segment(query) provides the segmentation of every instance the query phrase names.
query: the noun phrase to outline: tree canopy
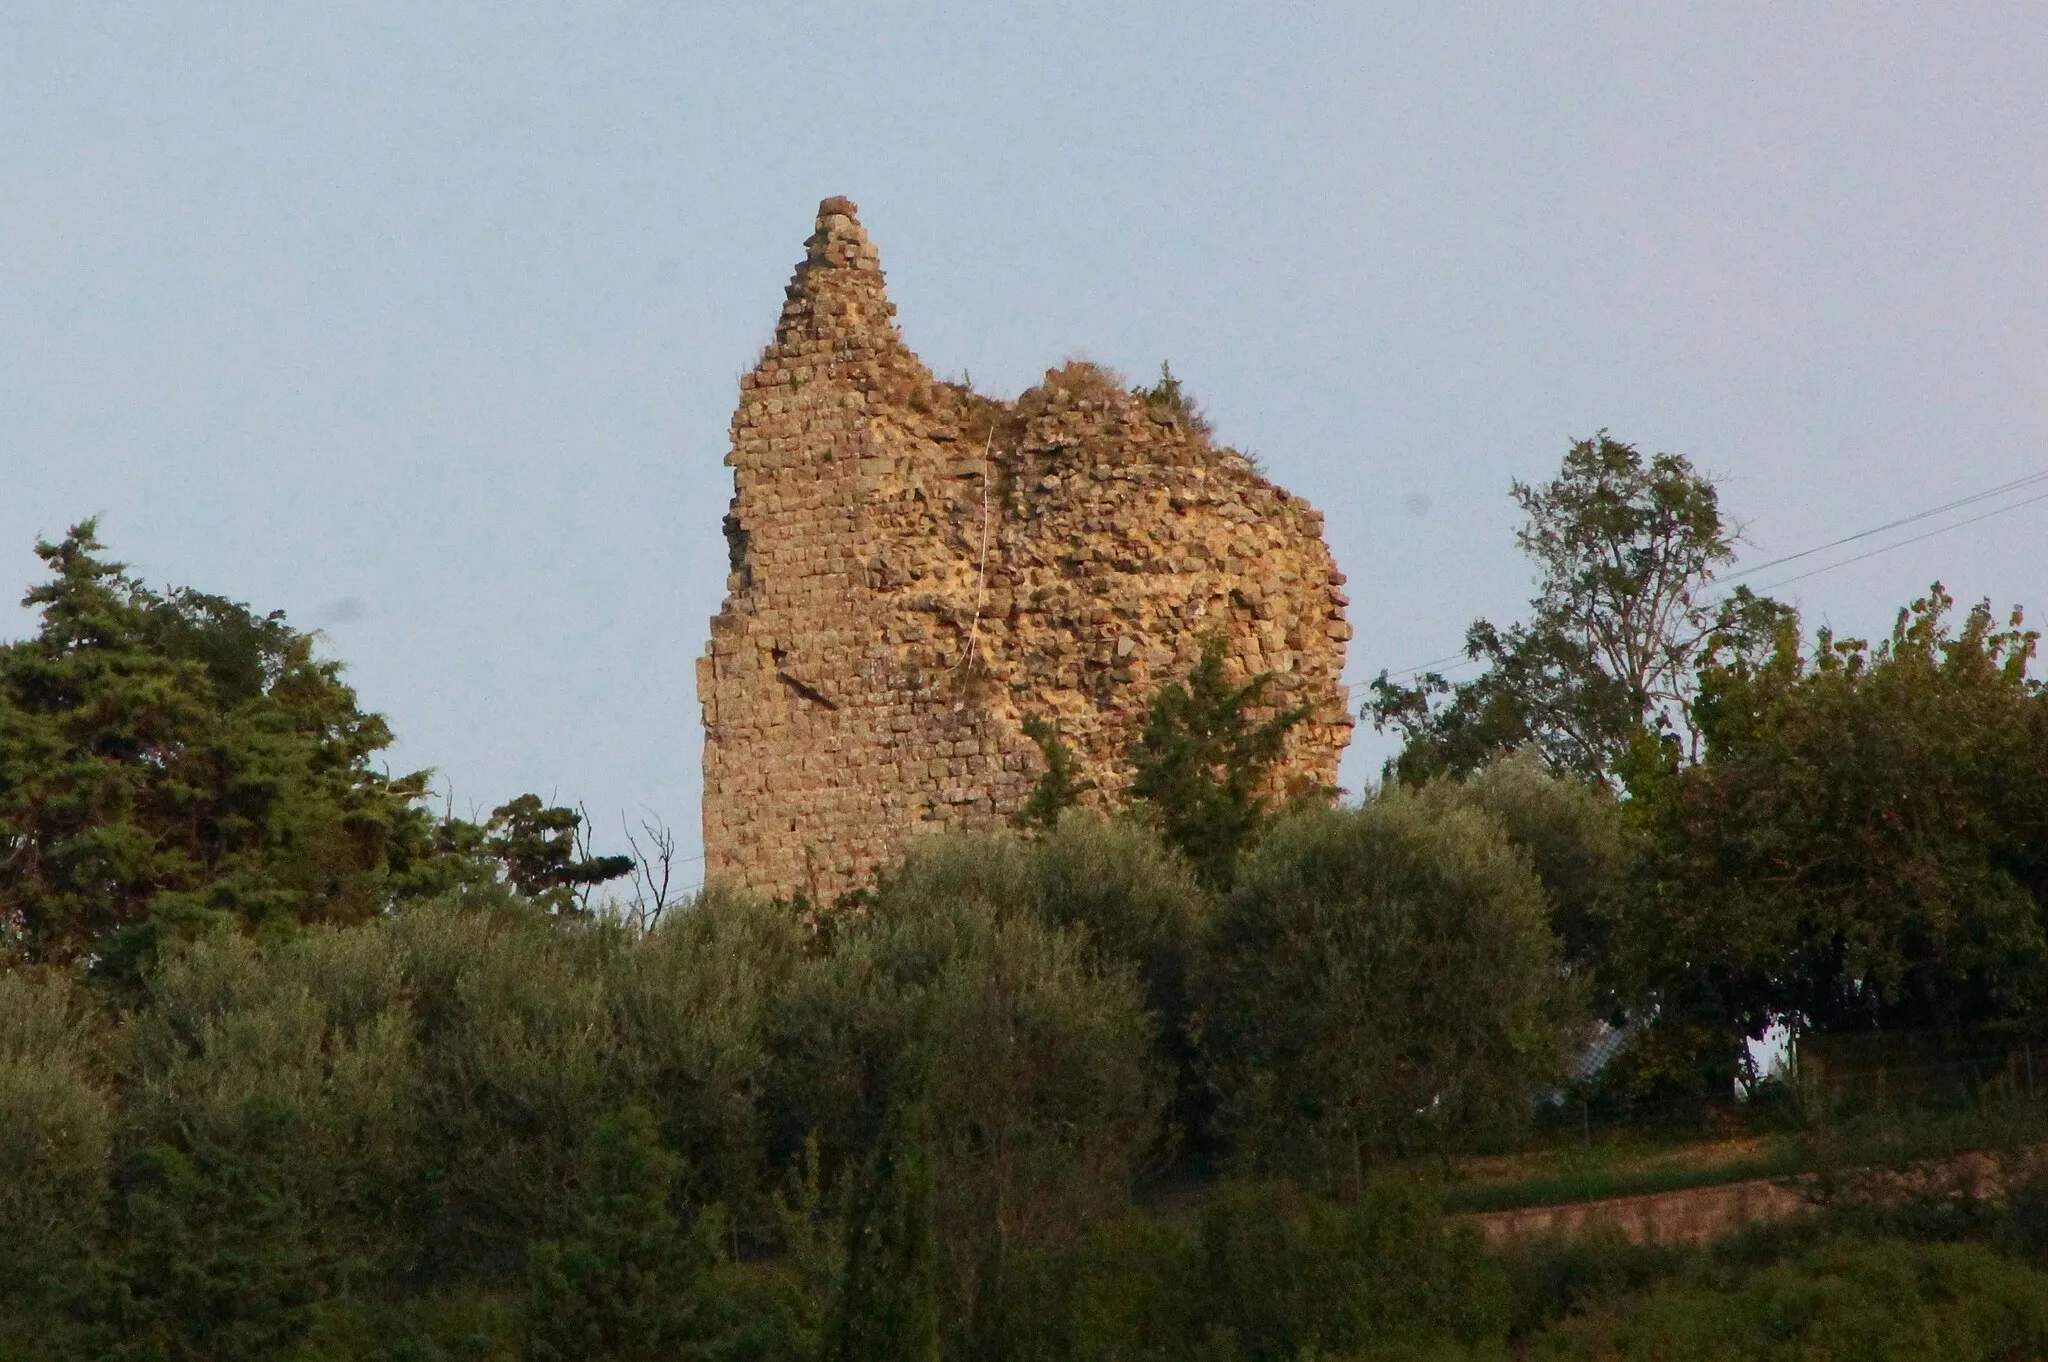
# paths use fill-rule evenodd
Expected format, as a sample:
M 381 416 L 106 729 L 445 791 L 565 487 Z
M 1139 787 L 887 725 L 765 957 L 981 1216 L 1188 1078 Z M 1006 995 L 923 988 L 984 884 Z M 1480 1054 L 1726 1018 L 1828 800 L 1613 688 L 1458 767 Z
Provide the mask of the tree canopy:
M 570 835 L 579 816 L 526 797 L 500 809 L 485 829 L 433 815 L 425 803 L 431 772 L 389 773 L 377 761 L 393 740 L 384 717 L 362 709 L 338 662 L 315 655 L 315 636 L 228 598 L 184 588 L 157 592 L 105 555 L 94 521 L 36 549 L 52 575 L 23 601 L 41 614 L 36 636 L 0 647 L 0 935 L 10 952 L 32 960 L 123 959 L 146 947 L 160 929 L 222 920 L 250 927 L 363 920 L 408 897 L 509 874 L 521 888 L 539 892 L 623 873 L 625 864 L 579 856 Z
M 2048 999 L 2043 894 L 2048 878 L 2048 700 L 2027 673 L 2037 640 L 2016 611 L 2002 627 L 1986 602 L 1969 609 L 1957 627 L 1951 599 L 1939 585 L 1900 613 L 1893 632 L 1875 646 L 1820 630 L 1809 654 L 1788 620 L 1767 659 L 1712 657 L 1700 680 L 1704 760 L 1641 791 L 1639 812 L 1649 836 L 1654 889 L 1629 932 L 1673 1010 L 1707 1009 L 1729 1029 L 1753 1035 L 1780 1016 L 1817 1031 L 1905 1025 L 1968 1026 L 2021 1016 Z
M 1707 593 L 1717 571 L 1733 558 L 1737 535 L 1722 513 L 1716 485 L 1680 454 L 1645 455 L 1602 432 L 1572 445 L 1556 478 L 1540 485 L 1513 482 L 1510 493 L 1524 515 L 1516 541 L 1536 569 L 1537 589 L 1527 622 L 1503 629 L 1482 618 L 1469 625 L 1464 652 L 1486 668 L 1477 678 L 1455 684 L 1433 671 L 1402 684 L 1384 670 L 1374 681 L 1366 713 L 1380 728 L 1400 731 L 1406 743 L 1390 772 L 1411 784 L 1438 773 L 1470 774 L 1505 752 L 1532 745 L 1555 770 L 1610 780 L 1669 744 L 1696 755 L 1699 734 L 1693 715 L 1696 670 L 1708 642 L 1768 636 L 1779 607 L 1742 590 L 1717 603 Z

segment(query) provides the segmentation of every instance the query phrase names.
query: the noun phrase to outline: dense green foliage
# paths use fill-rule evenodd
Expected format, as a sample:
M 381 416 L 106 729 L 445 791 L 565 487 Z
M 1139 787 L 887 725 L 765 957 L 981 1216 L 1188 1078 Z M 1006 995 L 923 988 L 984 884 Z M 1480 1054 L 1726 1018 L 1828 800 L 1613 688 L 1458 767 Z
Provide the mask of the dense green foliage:
M 285 618 L 191 590 L 154 591 L 102 555 L 90 523 L 45 546 L 39 632 L 0 653 L 0 1358 L 1067 1359 L 2006 1357 L 2048 1353 L 2048 1190 L 2021 1165 L 2009 1200 L 1857 1191 L 1859 1172 L 1967 1147 L 2040 1145 L 2032 1053 L 2048 999 L 2048 697 L 2030 675 L 2035 635 L 1933 589 L 1876 645 L 1802 632 L 1774 601 L 1704 594 L 1733 545 L 1709 479 L 1601 436 L 1573 447 L 1556 481 L 1514 488 L 1541 585 L 1529 624 L 1471 634 L 1479 681 L 1378 687 L 1375 713 L 1410 739 L 1387 788 L 1345 808 L 1273 780 L 1295 711 L 1273 711 L 1262 678 L 1226 679 L 1219 646 L 1153 698 L 1125 817 L 1084 813 L 1057 730 L 1034 723 L 1047 771 L 1017 828 L 923 839 L 870 888 L 829 910 L 755 901 L 714 886 L 649 923 L 594 892 L 632 863 L 591 852 L 580 813 L 522 795 L 477 824 L 433 813 L 425 776 L 382 771 L 391 733 Z M 1581 1242 L 1492 1249 L 1429 1181 L 1476 1151 L 1522 1150 L 1599 1110 L 1791 1124 L 1836 1210 L 1706 1251 Z M 1809 1039 L 1932 1037 L 1921 1053 L 1984 1052 L 1960 1091 L 1979 1145 L 1867 1134 L 1858 1117 L 1804 1076 L 1733 1110 L 1747 1043 L 1778 1023 Z M 1627 1043 L 1600 1074 L 1569 1079 L 1596 1017 Z M 1146 399 L 1197 418 L 1168 374 Z
M 1534 750 L 1524 748 L 1500 758 L 1463 780 L 1440 777 L 1419 787 L 1417 793 L 1433 810 L 1473 809 L 1499 825 L 1508 842 L 1524 856 L 1543 889 L 1566 967 L 1576 975 L 1599 981 L 1604 1001 L 1614 999 L 1620 982 L 1609 978 L 1619 915 L 1640 861 L 1639 847 L 1623 823 L 1621 804 L 1603 783 L 1577 778 L 1551 776 Z
M 1277 825 L 1243 871 L 1217 922 L 1202 991 L 1203 1026 L 1221 1099 L 1219 1115 L 1242 1159 L 1254 1167 L 1293 1172 L 1317 1184 L 1358 1186 L 1369 1166 L 1391 1154 L 1442 1146 L 1491 1123 L 1525 1116 L 1538 1092 L 1556 1082 L 1581 1017 L 1560 963 L 1541 885 L 1496 823 L 1469 809 L 1442 810 L 1397 793 L 1360 809 L 1305 811 Z
M 1404 686 L 1381 674 L 1366 713 L 1407 740 L 1388 772 L 1439 808 L 1479 807 L 1503 825 L 1543 880 L 1567 967 L 1606 1019 L 1627 1027 L 1628 1051 L 1602 1082 L 1629 1103 L 1725 1094 L 1749 1063 L 1748 1044 L 1780 1025 L 1796 1035 L 1926 1030 L 1943 1050 L 1989 1028 L 2008 1036 L 2039 1036 L 2048 991 L 2048 696 L 2030 674 L 2036 636 L 1979 604 L 1958 620 L 1939 583 L 1875 647 L 1820 631 L 1808 648 L 1793 610 L 1743 589 L 1717 596 L 1709 590 L 1735 548 L 1714 483 L 1677 455 L 1644 456 L 1603 434 L 1573 445 L 1553 481 L 1512 487 L 1538 586 L 1528 622 L 1508 629 L 1475 623 L 1466 650 L 1483 674 L 1455 686 L 1434 674 Z M 1560 779 L 1537 778 L 1537 760 Z
M 1204 882 L 1217 889 L 1228 888 L 1240 857 L 1254 842 L 1273 804 L 1272 769 L 1283 753 L 1286 733 L 1308 715 L 1304 706 L 1259 716 L 1270 676 L 1262 673 L 1234 687 L 1225 674 L 1225 648 L 1219 635 L 1204 641 L 1201 658 L 1185 682 L 1167 682 L 1152 699 L 1144 729 L 1132 750 L 1135 773 L 1127 794 L 1152 810 L 1167 843 L 1184 855 Z M 1284 791 L 1295 799 L 1329 792 L 1316 790 Z
M 2027 674 L 2035 638 L 2014 622 L 2001 630 L 1987 606 L 1974 607 L 1956 629 L 1939 586 L 1901 614 L 1893 634 L 1876 647 L 1821 634 L 1810 657 L 1788 623 L 1768 658 L 1717 661 L 1704 671 L 1700 709 L 1707 748 L 1702 761 L 1644 782 L 1634 802 L 1649 854 L 1647 889 L 1633 904 L 1619 939 L 1667 1015 L 1669 1040 L 1726 1051 L 1733 1036 L 1757 1034 L 1771 1017 L 1792 1017 L 1813 1031 L 2024 1024 L 2041 1008 L 2048 953 L 2043 897 L 2048 836 L 2048 701 Z
M 91 521 L 36 550 L 54 575 L 24 599 L 42 618 L 36 637 L 0 647 L 0 945 L 28 961 L 61 961 L 96 956 L 118 969 L 151 950 L 159 933 L 228 919 L 251 927 L 364 920 L 407 898 L 506 875 L 523 891 L 543 896 L 626 873 L 622 859 L 579 857 L 573 840 L 580 816 L 527 795 L 499 809 L 485 828 L 433 817 L 424 805 L 430 772 L 391 777 L 373 762 L 392 740 L 384 719 L 360 709 L 336 662 L 315 657 L 313 636 L 226 598 L 182 588 L 158 594 L 102 553 Z
M 150 919 L 180 921 L 226 913 L 253 924 L 274 920 L 360 921 L 419 879 L 432 856 L 435 830 L 420 803 L 427 776 L 386 777 L 370 761 L 391 739 L 383 720 L 360 711 L 336 664 L 315 659 L 311 641 L 276 614 L 261 616 L 219 597 L 184 590 L 160 596 L 104 558 L 89 521 L 60 543 L 37 546 L 55 576 L 26 596 L 43 617 L 38 636 L 0 649 L 0 913 L 15 949 L 32 959 L 65 959 L 102 947 L 112 934 Z

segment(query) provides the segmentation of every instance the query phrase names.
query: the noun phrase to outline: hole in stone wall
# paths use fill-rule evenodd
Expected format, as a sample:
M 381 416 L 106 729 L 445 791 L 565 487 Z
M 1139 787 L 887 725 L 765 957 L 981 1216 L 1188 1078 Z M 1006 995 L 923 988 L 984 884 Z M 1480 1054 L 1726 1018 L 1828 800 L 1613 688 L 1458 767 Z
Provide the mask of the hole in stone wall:
M 743 584 L 751 585 L 751 575 L 748 557 L 750 542 L 750 535 L 735 513 L 730 512 L 723 518 L 723 531 L 728 545 L 729 571 L 741 576 Z

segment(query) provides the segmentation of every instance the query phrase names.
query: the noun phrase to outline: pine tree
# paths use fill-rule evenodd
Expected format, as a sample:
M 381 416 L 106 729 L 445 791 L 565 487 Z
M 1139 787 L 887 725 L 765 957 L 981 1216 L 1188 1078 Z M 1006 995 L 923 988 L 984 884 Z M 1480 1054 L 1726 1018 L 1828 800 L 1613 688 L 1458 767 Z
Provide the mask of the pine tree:
M 1204 641 L 1201 659 L 1185 683 L 1170 682 L 1153 697 L 1144 731 L 1131 752 L 1137 774 L 1128 790 L 1132 798 L 1153 805 L 1165 841 L 1183 853 L 1206 884 L 1218 889 L 1229 888 L 1239 857 L 1250 846 L 1271 809 L 1270 773 L 1282 754 L 1287 733 L 1307 716 L 1307 706 L 1292 707 L 1255 723 L 1252 713 L 1262 707 L 1270 674 L 1263 673 L 1235 688 L 1223 676 L 1224 641 L 1214 634 Z

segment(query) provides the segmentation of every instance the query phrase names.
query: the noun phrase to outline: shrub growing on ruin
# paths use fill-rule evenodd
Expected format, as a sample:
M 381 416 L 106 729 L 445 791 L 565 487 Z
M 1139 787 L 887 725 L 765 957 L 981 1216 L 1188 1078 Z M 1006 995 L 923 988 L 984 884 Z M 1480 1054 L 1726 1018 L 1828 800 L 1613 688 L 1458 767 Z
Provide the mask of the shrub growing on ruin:
M 1224 675 L 1225 642 L 1219 634 L 1205 638 L 1200 660 L 1185 682 L 1168 682 L 1151 699 L 1145 726 L 1131 753 L 1135 774 L 1127 794 L 1150 809 L 1166 842 L 1186 857 L 1204 883 L 1218 890 L 1230 887 L 1240 857 L 1251 847 L 1274 804 L 1270 773 L 1283 755 L 1287 733 L 1308 716 L 1304 705 L 1259 717 L 1270 677 L 1263 673 L 1236 687 Z
M 1029 795 L 1012 820 L 1016 827 L 1047 830 L 1056 825 L 1064 811 L 1077 803 L 1080 793 L 1074 770 L 1074 758 L 1071 750 L 1062 739 L 1056 722 L 1040 716 L 1031 716 L 1022 724 L 1023 732 L 1039 749 L 1045 768 Z

